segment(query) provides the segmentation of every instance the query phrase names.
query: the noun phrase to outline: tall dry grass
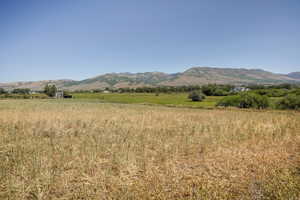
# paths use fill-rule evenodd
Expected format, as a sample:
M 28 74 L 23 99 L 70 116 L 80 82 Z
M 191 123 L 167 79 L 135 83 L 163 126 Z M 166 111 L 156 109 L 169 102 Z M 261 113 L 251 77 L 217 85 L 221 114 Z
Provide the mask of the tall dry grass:
M 31 100 L 1 100 L 0 105 L 0 199 L 142 199 L 273 199 L 300 199 L 300 114 L 295 112 L 249 112 L 234 110 L 204 110 L 124 105 L 102 104 L 67 101 Z

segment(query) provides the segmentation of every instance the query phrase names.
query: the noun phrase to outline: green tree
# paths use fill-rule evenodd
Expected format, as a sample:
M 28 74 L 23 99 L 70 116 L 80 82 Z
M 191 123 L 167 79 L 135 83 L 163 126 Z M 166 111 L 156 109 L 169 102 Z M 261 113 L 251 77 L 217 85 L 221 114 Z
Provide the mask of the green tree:
M 209 96 L 213 96 L 215 92 L 215 91 L 217 88 L 217 86 L 213 84 L 209 84 L 207 85 L 203 85 L 201 88 L 201 89 L 205 95 Z
M 245 92 L 247 93 L 242 93 L 238 95 L 233 96 L 229 96 L 224 98 L 217 103 L 217 106 L 223 106 L 227 107 L 229 106 L 243 108 L 247 108 L 264 109 L 269 107 L 270 106 L 269 99 L 267 96 L 265 96 L 249 92 Z
M 243 108 L 247 108 L 264 109 L 270 106 L 269 100 L 267 96 L 260 95 L 253 93 L 248 92 L 240 94 L 241 97 L 240 106 L 238 107 Z
M 57 89 L 55 85 L 53 85 L 47 84 L 44 89 L 44 93 L 50 97 L 54 97 L 57 91 Z
M 200 91 L 193 91 L 189 94 L 188 98 L 192 100 L 193 101 L 203 101 L 205 99 L 205 95 Z
M 233 96 L 228 96 L 221 99 L 217 104 L 217 106 L 228 107 L 239 107 L 240 105 L 241 100 L 241 96 L 239 95 L 235 95 Z
M 210 96 L 225 96 L 229 95 L 230 92 L 232 88 L 234 88 L 233 86 L 229 85 L 221 85 L 213 84 L 209 84 L 207 85 L 203 85 L 201 88 L 202 91 L 205 95 Z
M 226 91 L 226 90 L 219 88 L 218 88 L 214 91 L 213 95 L 216 96 L 227 96 L 229 92 Z
M 0 89 L 0 94 L 6 94 L 7 92 L 5 89 L 1 88 Z
M 30 94 L 30 89 L 26 88 L 18 88 L 16 89 L 15 89 L 11 92 L 14 94 Z
M 300 109 L 300 95 L 292 94 L 290 94 L 288 95 L 279 101 L 276 105 L 277 108 L 280 109 Z

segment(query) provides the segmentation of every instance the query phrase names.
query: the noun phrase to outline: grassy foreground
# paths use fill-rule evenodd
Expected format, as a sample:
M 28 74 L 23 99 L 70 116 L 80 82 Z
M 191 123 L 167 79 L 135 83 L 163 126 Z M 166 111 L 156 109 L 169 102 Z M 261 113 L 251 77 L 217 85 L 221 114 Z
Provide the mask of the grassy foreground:
M 0 199 L 163 199 L 276 199 L 300 199 L 300 113 L 294 112 L 253 111 L 247 112 L 236 110 L 207 110 L 114 104 L 105 104 L 58 100 L 0 100 Z

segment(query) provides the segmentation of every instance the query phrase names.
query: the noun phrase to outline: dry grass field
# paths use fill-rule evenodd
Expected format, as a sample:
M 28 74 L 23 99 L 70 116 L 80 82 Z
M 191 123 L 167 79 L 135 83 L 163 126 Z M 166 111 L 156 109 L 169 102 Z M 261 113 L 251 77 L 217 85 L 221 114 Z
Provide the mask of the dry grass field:
M 0 199 L 35 199 L 39 200 L 58 199 L 162 199 L 193 199 L 197 200 L 216 199 L 254 199 L 283 199 L 298 200 L 300 196 L 300 113 L 280 111 L 207 110 L 135 105 L 107 104 L 88 102 L 45 100 L 0 100 Z

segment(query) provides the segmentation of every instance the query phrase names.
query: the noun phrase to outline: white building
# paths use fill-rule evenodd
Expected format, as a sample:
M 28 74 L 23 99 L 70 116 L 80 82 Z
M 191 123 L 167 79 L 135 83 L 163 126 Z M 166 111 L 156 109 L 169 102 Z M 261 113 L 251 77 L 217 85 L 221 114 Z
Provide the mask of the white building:
M 59 99 L 60 98 L 64 98 L 64 92 L 62 91 L 57 91 L 55 95 L 55 98 Z
M 236 87 L 234 88 L 230 91 L 236 93 L 241 92 L 245 92 L 251 90 L 249 88 L 243 87 Z

